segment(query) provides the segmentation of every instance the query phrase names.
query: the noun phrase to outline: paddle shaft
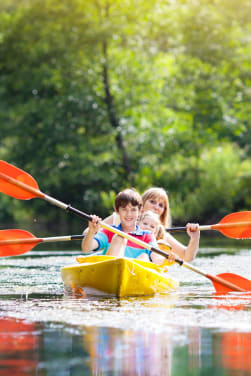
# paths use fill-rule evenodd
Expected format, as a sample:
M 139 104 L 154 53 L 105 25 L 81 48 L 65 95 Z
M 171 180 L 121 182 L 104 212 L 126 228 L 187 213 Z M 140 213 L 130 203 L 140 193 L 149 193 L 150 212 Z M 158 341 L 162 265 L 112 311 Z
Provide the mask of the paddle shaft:
M 12 239 L 0 240 L 0 246 L 8 245 L 23 244 L 28 244 L 39 243 L 46 242 L 44 243 L 51 242 L 61 242 L 75 240 L 80 240 L 84 238 L 86 236 L 84 235 L 71 235 L 67 236 L 42 238 L 38 238 L 36 237 L 32 238 L 28 238 Z
M 14 179 L 3 173 L 0 173 L 0 177 L 8 182 L 17 186 L 35 195 L 36 196 L 44 199 L 52 204 L 81 217 L 91 221 L 92 217 L 81 211 L 72 207 L 71 205 L 68 205 L 45 194 L 40 191 L 40 190 L 30 186 L 18 180 Z M 102 227 L 139 245 L 147 249 L 155 252 L 167 258 L 169 257 L 167 253 L 140 240 L 132 236 L 106 224 L 100 221 L 101 228 Z M 175 262 L 211 280 L 213 280 L 222 285 L 226 286 L 235 291 L 246 291 L 233 284 L 226 281 L 218 277 L 207 274 L 180 259 L 175 259 Z M 214 226 L 201 226 L 200 229 L 209 230 Z
M 227 228 L 233 228 L 246 226 L 250 225 L 250 222 L 239 222 L 235 223 L 222 223 L 211 225 L 198 226 L 200 231 L 207 230 L 215 230 Z M 186 231 L 186 227 L 175 227 L 173 228 L 166 228 L 165 230 L 169 232 L 178 231 Z
M 210 274 L 205 273 L 192 265 L 185 262 L 183 262 L 182 266 L 186 267 L 186 268 L 195 272 L 209 279 L 227 287 L 233 290 L 234 291 L 242 292 L 246 291 L 238 286 L 227 281 L 217 276 L 214 276 Z

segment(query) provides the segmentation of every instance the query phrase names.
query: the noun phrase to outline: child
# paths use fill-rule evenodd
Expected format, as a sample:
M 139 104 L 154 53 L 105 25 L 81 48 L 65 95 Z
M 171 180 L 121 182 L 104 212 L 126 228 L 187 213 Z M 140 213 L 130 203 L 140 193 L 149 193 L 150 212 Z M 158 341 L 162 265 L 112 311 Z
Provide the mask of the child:
M 165 228 L 170 227 L 171 223 L 171 219 L 169 203 L 168 196 L 166 192 L 163 188 L 153 187 L 144 192 L 142 196 L 143 205 L 142 207 L 142 211 L 150 210 L 154 212 L 159 216 L 161 223 Z M 187 223 L 187 233 L 190 238 L 189 242 L 187 246 L 185 246 L 174 238 L 171 234 L 165 231 L 164 241 L 168 243 L 172 248 L 172 249 L 178 256 L 186 261 L 191 261 L 194 259 L 199 248 L 199 242 L 200 236 L 199 225 L 195 223 Z
M 148 230 L 152 232 L 155 236 L 157 240 L 157 238 L 160 228 L 160 221 L 159 216 L 155 213 L 149 210 L 145 211 L 140 215 L 140 217 L 138 223 L 140 228 L 144 230 Z
M 151 256 L 154 258 L 154 262 L 160 264 L 164 263 L 170 265 L 174 263 L 175 258 L 178 256 L 171 252 L 170 253 L 171 248 L 169 244 L 164 241 L 165 234 L 165 230 L 161 224 L 160 219 L 157 213 L 155 213 L 149 210 L 148 210 L 144 212 L 140 215 L 139 222 L 139 227 L 143 230 L 148 230 L 152 232 L 155 236 L 157 241 L 158 247 L 162 250 L 167 252 L 169 256 L 167 261 L 166 263 L 167 259 L 162 257 L 158 255 L 158 257 L 154 255 Z M 141 256 L 138 257 L 141 259 L 146 259 Z
M 126 257 L 136 258 L 144 253 L 146 258 L 149 262 L 149 257 L 152 252 L 147 249 L 145 249 L 129 240 L 123 238 L 106 229 L 99 229 L 100 218 L 94 215 L 89 223 L 89 228 L 82 242 L 82 249 L 84 253 L 103 249 L 103 254 L 112 255 L 121 257 L 125 256 Z M 140 194 L 133 189 L 126 189 L 118 194 L 115 199 L 115 211 L 119 214 L 121 222 L 119 226 L 112 226 L 139 239 L 155 247 L 157 247 L 156 239 L 153 233 L 140 229 L 137 222 L 142 205 L 142 200 Z

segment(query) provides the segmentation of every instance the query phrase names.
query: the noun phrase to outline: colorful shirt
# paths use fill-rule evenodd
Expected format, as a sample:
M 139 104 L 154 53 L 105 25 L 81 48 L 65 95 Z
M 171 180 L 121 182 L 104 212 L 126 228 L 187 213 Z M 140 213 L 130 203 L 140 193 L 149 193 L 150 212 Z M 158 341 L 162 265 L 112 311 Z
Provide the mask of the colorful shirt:
M 95 251 L 99 250 L 103 250 L 102 254 L 106 254 L 109 247 L 112 239 L 115 234 L 107 229 L 101 229 L 93 238 L 98 242 L 99 246 Z M 140 254 L 145 253 L 150 256 L 151 251 L 140 246 L 129 240 L 128 240 L 125 248 L 125 252 L 124 256 L 131 258 L 137 258 Z M 136 226 L 136 231 L 128 234 L 152 246 L 157 247 L 156 241 L 154 236 L 152 232 L 145 230 L 140 229 L 139 226 Z M 113 227 L 121 231 L 122 231 L 121 224 L 118 226 L 111 226 Z

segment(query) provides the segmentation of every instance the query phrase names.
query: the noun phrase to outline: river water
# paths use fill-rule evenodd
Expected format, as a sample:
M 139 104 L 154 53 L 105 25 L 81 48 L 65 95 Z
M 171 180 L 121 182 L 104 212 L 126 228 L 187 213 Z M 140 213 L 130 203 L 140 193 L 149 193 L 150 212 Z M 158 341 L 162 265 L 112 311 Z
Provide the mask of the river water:
M 51 250 L 43 250 L 38 246 L 23 256 L 0 258 L 0 376 L 44 375 L 42 376 L 123 375 L 177 376 L 184 375 L 239 375 L 243 376 L 251 375 L 251 294 L 231 293 L 221 296 L 217 296 L 210 280 L 177 265 L 170 267 L 170 274 L 181 282 L 179 291 L 166 295 L 125 299 L 94 297 L 81 298 L 65 295 L 60 273 L 60 267 L 74 263 L 79 251 Z M 242 248 L 202 247 L 199 256 L 192 264 L 207 273 L 215 275 L 224 272 L 231 272 L 250 279 L 251 252 L 250 241 L 241 241 Z

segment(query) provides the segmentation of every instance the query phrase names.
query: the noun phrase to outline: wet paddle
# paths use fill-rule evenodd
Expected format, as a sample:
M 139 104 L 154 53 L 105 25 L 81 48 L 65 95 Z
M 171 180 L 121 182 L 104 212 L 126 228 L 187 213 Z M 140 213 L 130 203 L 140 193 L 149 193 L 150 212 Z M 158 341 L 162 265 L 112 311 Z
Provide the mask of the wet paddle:
M 92 217 L 81 211 L 72 207 L 41 192 L 35 179 L 22 170 L 4 161 L 0 161 L 0 192 L 4 193 L 10 196 L 24 200 L 39 197 L 65 210 L 91 221 Z M 232 274 L 234 281 L 228 281 L 228 278 L 222 278 L 221 275 L 215 276 L 210 275 L 203 272 L 191 265 L 179 259 L 175 259 L 175 262 L 211 280 L 212 281 L 217 292 L 219 291 L 219 285 L 223 288 L 222 286 L 230 291 L 251 291 L 251 281 L 245 279 L 245 285 L 243 282 L 243 277 L 233 274 Z M 149 250 L 157 253 L 167 258 L 168 258 L 168 254 L 161 250 L 132 236 L 102 222 L 99 224 L 104 228 L 129 240 Z
M 241 211 L 243 212 L 238 212 L 230 214 L 226 216 L 217 224 L 211 225 L 199 226 L 200 231 L 205 230 L 217 230 L 226 236 L 231 238 L 240 239 L 247 239 L 251 238 L 251 211 Z M 169 232 L 176 231 L 185 231 L 187 227 L 176 227 L 174 228 L 168 228 L 165 230 Z
M 85 235 L 74 235 L 54 237 L 42 238 L 38 238 L 29 232 L 24 230 L 16 229 L 10 229 L 6 230 L 0 230 L 0 257 L 13 256 L 23 254 L 29 251 L 33 248 L 40 243 L 69 241 L 74 240 L 79 240 L 83 239 Z
M 217 293 L 224 293 L 234 291 L 244 292 L 245 291 L 251 291 L 251 281 L 241 276 L 231 273 L 222 273 L 215 276 L 212 275 L 204 272 L 200 270 L 192 265 L 184 262 L 183 266 L 211 280 Z

